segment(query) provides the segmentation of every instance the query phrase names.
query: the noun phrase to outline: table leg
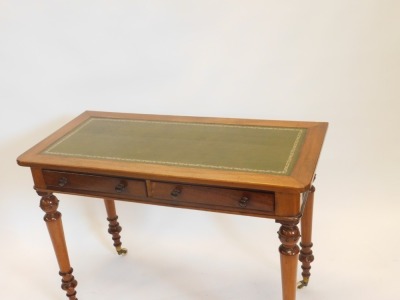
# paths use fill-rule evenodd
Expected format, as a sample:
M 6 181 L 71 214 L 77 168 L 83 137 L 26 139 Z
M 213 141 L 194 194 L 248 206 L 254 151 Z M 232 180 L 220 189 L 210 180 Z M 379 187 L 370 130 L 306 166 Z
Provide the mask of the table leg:
M 306 206 L 301 220 L 301 240 L 300 244 L 301 248 L 299 259 L 303 265 L 301 267 L 303 271 L 302 274 L 303 279 L 298 283 L 298 288 L 302 288 L 308 285 L 310 274 L 311 264 L 314 259 L 313 252 L 311 249 L 313 245 L 312 240 L 312 227 L 313 209 L 314 195 L 315 189 L 312 185 L 307 200 Z
M 42 197 L 40 201 L 40 207 L 45 213 L 44 220 L 46 223 L 57 259 L 60 270 L 59 274 L 62 278 L 62 283 L 61 288 L 68 293 L 65 295 L 71 300 L 77 300 L 75 289 L 77 285 L 77 282 L 72 274 L 73 269 L 71 268 L 62 224 L 61 213 L 57 211 L 59 201 L 52 193 L 38 193 Z
M 114 242 L 113 246 L 114 245 L 119 255 L 124 255 L 128 252 L 126 248 L 122 248 L 122 244 L 120 240 L 121 238 L 120 233 L 122 229 L 118 222 L 118 217 L 116 213 L 115 201 L 112 199 L 104 199 L 104 201 L 106 208 L 108 218 L 107 219 L 109 222 L 109 227 L 108 231 L 112 236 Z
M 277 221 L 282 224 L 278 232 L 280 240 L 282 244 L 279 248 L 281 263 L 282 288 L 283 300 L 296 300 L 296 294 L 297 270 L 299 248 L 297 244 L 300 237 L 300 233 L 297 225 L 298 221 Z

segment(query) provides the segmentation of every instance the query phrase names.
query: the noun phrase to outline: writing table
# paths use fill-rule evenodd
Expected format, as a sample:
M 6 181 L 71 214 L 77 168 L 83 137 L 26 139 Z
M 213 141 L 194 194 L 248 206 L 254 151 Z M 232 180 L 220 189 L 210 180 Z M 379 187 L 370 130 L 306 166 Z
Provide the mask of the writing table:
M 102 198 L 104 200 L 109 223 L 108 227 L 118 254 L 126 254 L 126 249 L 122 247 L 120 234 L 121 230 L 118 220 L 114 200 L 118 200 L 267 218 L 280 223 L 279 235 L 283 300 L 296 300 L 296 286 L 297 260 L 301 262 L 303 278 L 297 287 L 307 286 L 309 280 L 311 264 L 314 258 L 311 247 L 313 199 L 314 189 L 312 182 L 328 124 L 324 122 L 271 121 L 243 119 L 167 116 L 86 111 L 16 159 L 19 165 L 30 167 L 36 192 L 41 196 L 40 204 L 55 252 L 62 279 L 62 288 L 70 300 L 75 300 L 77 282 L 73 276 L 64 235 L 61 217 L 58 207 L 59 199 L 52 193 L 63 193 Z M 297 225 L 301 222 L 301 232 Z

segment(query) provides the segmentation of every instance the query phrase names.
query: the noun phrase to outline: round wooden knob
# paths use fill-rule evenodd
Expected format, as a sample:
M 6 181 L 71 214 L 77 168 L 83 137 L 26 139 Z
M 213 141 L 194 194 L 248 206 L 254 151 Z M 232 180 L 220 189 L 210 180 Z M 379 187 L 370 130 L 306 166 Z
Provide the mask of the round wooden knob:
M 247 207 L 247 206 L 249 199 L 248 197 L 244 196 L 239 200 L 239 206 L 243 208 Z
M 118 194 L 119 193 L 123 192 L 126 187 L 126 184 L 124 182 L 120 182 L 115 188 L 115 190 Z
M 61 177 L 58 182 L 58 186 L 60 187 L 64 187 L 68 182 L 68 179 L 65 177 Z
M 181 193 L 181 188 L 177 187 L 175 188 L 174 188 L 170 194 L 173 198 L 174 198 L 178 197 Z

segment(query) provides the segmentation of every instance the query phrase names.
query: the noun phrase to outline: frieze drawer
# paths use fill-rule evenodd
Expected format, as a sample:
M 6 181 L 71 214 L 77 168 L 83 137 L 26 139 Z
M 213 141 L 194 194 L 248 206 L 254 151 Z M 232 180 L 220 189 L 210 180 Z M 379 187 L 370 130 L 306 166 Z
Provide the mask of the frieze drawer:
M 274 213 L 274 193 L 269 192 L 246 190 L 211 187 L 172 183 L 160 182 L 151 182 L 151 197 L 155 199 L 167 200 L 169 203 L 179 205 L 191 204 L 203 205 L 208 208 L 217 207 L 224 207 L 236 211 L 257 211 L 269 213 Z
M 63 172 L 51 170 L 43 170 L 43 174 L 46 185 L 48 189 L 58 191 L 66 191 L 79 193 L 81 191 L 86 193 L 89 192 L 94 195 L 99 194 L 99 196 L 104 194 L 113 196 L 116 198 L 124 198 L 129 196 L 140 197 L 146 197 L 146 185 L 144 180 L 140 180 L 107 176 L 78 173 Z

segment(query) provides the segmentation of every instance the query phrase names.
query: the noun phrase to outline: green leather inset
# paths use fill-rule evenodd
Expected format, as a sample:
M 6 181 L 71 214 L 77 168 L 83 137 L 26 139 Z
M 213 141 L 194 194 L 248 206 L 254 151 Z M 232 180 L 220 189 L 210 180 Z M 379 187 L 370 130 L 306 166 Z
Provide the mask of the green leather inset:
M 300 128 L 289 128 L 233 125 L 170 122 L 166 121 L 128 120 L 123 119 L 91 118 L 76 129 L 59 140 L 43 152 L 46 154 L 101 159 L 159 164 L 187 167 L 195 167 L 263 173 L 285 175 L 289 175 L 293 169 L 306 133 L 306 129 Z

